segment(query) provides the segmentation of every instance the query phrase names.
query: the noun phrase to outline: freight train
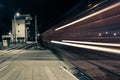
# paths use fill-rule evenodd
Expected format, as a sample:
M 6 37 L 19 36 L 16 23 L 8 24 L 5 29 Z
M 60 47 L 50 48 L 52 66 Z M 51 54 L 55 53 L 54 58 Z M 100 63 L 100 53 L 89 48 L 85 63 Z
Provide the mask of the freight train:
M 94 80 L 119 80 L 119 73 L 115 65 L 118 65 L 117 60 L 119 63 L 120 47 L 120 43 L 119 45 L 120 39 L 120 0 L 102 0 L 102 1 L 95 5 L 90 7 L 85 11 L 81 13 L 66 21 L 65 20 L 59 24 L 44 32 L 42 35 L 43 42 L 45 46 L 46 47 L 50 49 L 54 52 L 58 54 L 66 59 L 75 66 L 81 71 L 86 74 Z M 113 75 L 117 77 L 115 77 L 111 76 Z M 117 59 L 118 57 L 118 61 Z M 114 67 L 113 65 L 114 63 Z M 91 66 L 92 64 L 92 68 Z
M 70 41 L 79 41 L 96 42 L 120 42 L 120 0 L 104 0 L 93 6 L 88 8 L 87 10 L 79 14 L 80 15 L 76 17 L 76 16 L 67 21 L 62 23 L 62 22 L 58 25 L 55 26 L 48 30 L 43 33 L 42 34 L 43 42 L 50 43 L 54 40 L 55 41 L 69 40 Z

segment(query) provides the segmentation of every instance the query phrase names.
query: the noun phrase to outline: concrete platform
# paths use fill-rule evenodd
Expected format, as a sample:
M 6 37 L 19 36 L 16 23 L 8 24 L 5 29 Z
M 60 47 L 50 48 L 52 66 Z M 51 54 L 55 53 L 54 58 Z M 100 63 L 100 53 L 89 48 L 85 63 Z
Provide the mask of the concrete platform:
M 78 80 L 75 76 L 71 74 L 68 70 L 64 69 L 64 67 L 62 67 L 67 65 L 63 62 L 65 61 L 59 60 L 59 58 L 54 55 L 51 51 L 47 50 L 24 50 L 24 51 L 20 53 L 15 53 L 20 55 L 18 55 L 18 56 L 7 60 L 6 62 L 0 64 L 0 80 Z M 11 52 L 10 54 L 12 54 Z M 69 67 L 68 65 L 67 67 Z

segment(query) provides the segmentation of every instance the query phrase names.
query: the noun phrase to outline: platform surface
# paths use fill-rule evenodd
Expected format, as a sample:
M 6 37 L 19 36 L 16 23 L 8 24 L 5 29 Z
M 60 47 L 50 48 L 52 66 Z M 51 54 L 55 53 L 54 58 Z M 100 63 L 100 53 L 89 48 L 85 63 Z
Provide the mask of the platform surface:
M 9 56 L 14 54 L 16 55 L 8 59 L 4 62 L 0 64 L 0 80 L 76 80 L 76 76 L 75 78 L 70 72 L 63 68 L 63 67 L 65 64 L 64 65 L 64 61 L 61 60 L 49 50 L 22 50 L 24 51 L 20 52 L 20 54 L 18 50 L 14 50 L 13 52 L 9 53 L 9 55 L 8 54 L 4 55 L 4 58 Z M 2 61 L 2 56 L 1 59 Z

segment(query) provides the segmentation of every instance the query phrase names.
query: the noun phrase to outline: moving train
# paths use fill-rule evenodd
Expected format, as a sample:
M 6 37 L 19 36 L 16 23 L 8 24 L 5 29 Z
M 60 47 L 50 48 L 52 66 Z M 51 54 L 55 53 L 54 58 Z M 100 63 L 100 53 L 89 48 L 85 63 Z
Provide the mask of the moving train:
M 72 41 L 81 41 L 98 42 L 120 42 L 120 0 L 104 0 L 95 5 L 90 7 L 85 11 L 79 14 L 79 16 L 71 18 L 70 21 L 66 21 L 66 23 L 64 22 L 57 25 L 48 30 L 43 33 L 42 32 L 42 36 L 43 42 L 45 42 L 49 43 L 54 40 L 55 41 L 69 40 Z
M 119 59 L 120 51 L 120 43 L 119 45 L 120 39 L 120 0 L 102 0 L 102 1 L 95 5 L 90 7 L 85 11 L 81 13 L 66 21 L 64 21 L 48 30 L 43 33 L 42 34 L 42 38 L 46 48 L 46 46 L 54 52 L 58 51 L 57 54 L 61 55 L 80 70 L 81 71 L 89 76 L 95 80 L 119 80 L 112 76 L 114 73 L 114 76 L 118 77 L 119 70 L 115 70 L 117 69 L 116 66 L 112 66 L 113 64 L 117 64 L 118 66 L 117 59 L 116 60 L 117 56 Z M 91 67 L 91 65 L 93 66 L 95 67 Z

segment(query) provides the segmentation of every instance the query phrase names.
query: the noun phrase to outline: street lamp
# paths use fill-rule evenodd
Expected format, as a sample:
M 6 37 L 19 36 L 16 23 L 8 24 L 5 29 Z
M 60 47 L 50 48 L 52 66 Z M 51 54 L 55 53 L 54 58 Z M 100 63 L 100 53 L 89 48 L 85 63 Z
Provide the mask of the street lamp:
M 11 35 L 11 32 L 7 33 L 10 35 Z
M 18 12 L 14 14 L 14 41 L 16 45 L 16 17 L 20 16 L 20 13 Z
M 35 43 L 37 43 L 37 33 L 38 35 L 37 28 L 37 16 L 35 16 Z
M 29 27 L 26 27 L 25 30 L 26 30 L 25 32 L 26 40 L 26 44 L 28 40 L 28 33 Z
M 19 14 L 17 11 L 16 16 L 20 16 L 20 12 Z

